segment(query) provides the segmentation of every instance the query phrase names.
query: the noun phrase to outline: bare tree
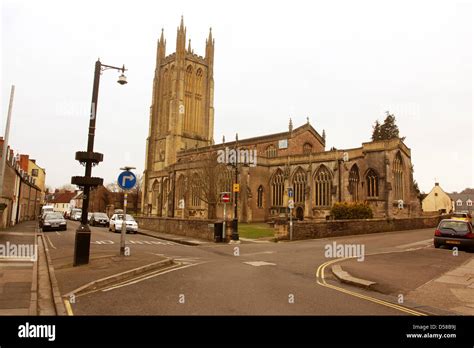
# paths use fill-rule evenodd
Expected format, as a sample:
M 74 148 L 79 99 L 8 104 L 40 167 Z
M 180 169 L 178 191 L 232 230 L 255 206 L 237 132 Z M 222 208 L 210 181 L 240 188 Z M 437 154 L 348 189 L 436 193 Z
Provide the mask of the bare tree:
M 208 219 L 216 219 L 216 213 L 217 203 L 219 202 L 220 186 L 221 186 L 227 170 L 225 165 L 218 162 L 216 153 L 211 153 L 204 156 L 199 162 L 199 167 L 191 179 L 191 184 L 192 186 L 191 191 L 198 195 L 200 200 L 207 204 L 208 210 Z

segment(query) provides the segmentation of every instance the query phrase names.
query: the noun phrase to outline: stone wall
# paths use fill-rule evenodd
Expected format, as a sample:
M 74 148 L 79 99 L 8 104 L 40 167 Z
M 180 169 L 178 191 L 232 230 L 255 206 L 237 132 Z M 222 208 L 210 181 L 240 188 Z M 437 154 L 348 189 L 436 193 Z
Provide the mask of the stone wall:
M 183 219 L 163 217 L 136 217 L 139 227 L 148 230 L 166 233 L 191 237 L 214 241 L 214 230 L 213 228 L 214 220 L 193 219 Z
M 332 237 L 351 235 L 375 233 L 417 229 L 430 228 L 436 227 L 441 219 L 450 217 L 448 216 L 436 216 L 434 217 L 425 217 L 394 219 L 371 219 L 349 220 L 334 220 L 318 222 L 300 221 L 294 221 L 293 226 L 293 240 L 310 239 Z M 278 239 L 288 239 L 287 225 L 285 223 L 284 228 L 286 233 L 282 233 L 282 226 L 275 226 L 275 234 Z

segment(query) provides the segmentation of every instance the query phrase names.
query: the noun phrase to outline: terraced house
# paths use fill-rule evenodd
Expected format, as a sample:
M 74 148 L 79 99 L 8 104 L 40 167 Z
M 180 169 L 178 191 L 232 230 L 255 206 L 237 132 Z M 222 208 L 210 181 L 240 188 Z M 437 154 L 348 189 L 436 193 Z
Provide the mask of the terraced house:
M 413 169 L 410 150 L 399 138 L 386 141 L 367 142 L 356 148 L 326 150 L 325 132 L 320 133 L 308 122 L 296 128 L 290 122 L 287 130 L 277 133 L 229 142 L 223 141 L 219 145 L 214 142 L 213 72 L 214 56 L 214 41 L 211 31 L 206 42 L 206 53 L 204 57 L 196 55 L 189 45 L 186 49 L 186 30 L 182 20 L 177 35 L 176 52 L 166 56 L 165 51 L 166 42 L 162 34 L 158 44 L 146 156 L 142 205 L 144 215 L 193 218 L 222 218 L 223 210 L 218 198 L 221 192 L 232 192 L 234 182 L 240 184 L 238 199 L 238 213 L 240 221 L 266 221 L 287 216 L 288 199 L 295 201 L 294 217 L 300 219 L 328 219 L 332 205 L 336 202 L 366 201 L 372 208 L 375 217 L 396 217 L 419 216 L 420 207 L 413 181 Z M 248 160 L 243 163 L 222 163 L 218 155 L 231 150 L 239 150 Z M 248 154 L 256 154 L 256 161 L 249 163 Z M 293 188 L 293 196 L 289 198 L 287 188 Z M 232 217 L 233 209 L 227 209 L 228 217 Z

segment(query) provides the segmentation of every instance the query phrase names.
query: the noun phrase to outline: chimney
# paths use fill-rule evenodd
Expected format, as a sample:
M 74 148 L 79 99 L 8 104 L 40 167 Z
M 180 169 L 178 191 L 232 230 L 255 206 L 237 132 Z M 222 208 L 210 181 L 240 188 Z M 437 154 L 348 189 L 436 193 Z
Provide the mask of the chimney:
M 26 172 L 28 172 L 28 165 L 29 155 L 23 154 L 21 154 L 20 157 L 20 168 L 24 170 Z
M 439 182 L 435 182 L 435 186 L 439 186 Z

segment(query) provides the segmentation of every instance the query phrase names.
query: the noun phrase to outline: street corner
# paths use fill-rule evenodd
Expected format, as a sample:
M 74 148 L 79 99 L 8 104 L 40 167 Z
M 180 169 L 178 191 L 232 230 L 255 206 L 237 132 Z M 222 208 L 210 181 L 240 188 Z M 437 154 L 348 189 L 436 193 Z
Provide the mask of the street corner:
M 89 264 L 75 267 L 70 263 L 63 264 L 55 270 L 61 292 L 66 299 L 72 295 L 78 296 L 88 292 L 96 290 L 106 286 L 157 270 L 166 267 L 178 264 L 173 259 L 162 255 L 158 255 L 150 253 L 145 253 L 132 256 L 121 256 L 117 254 L 105 254 L 91 257 Z

